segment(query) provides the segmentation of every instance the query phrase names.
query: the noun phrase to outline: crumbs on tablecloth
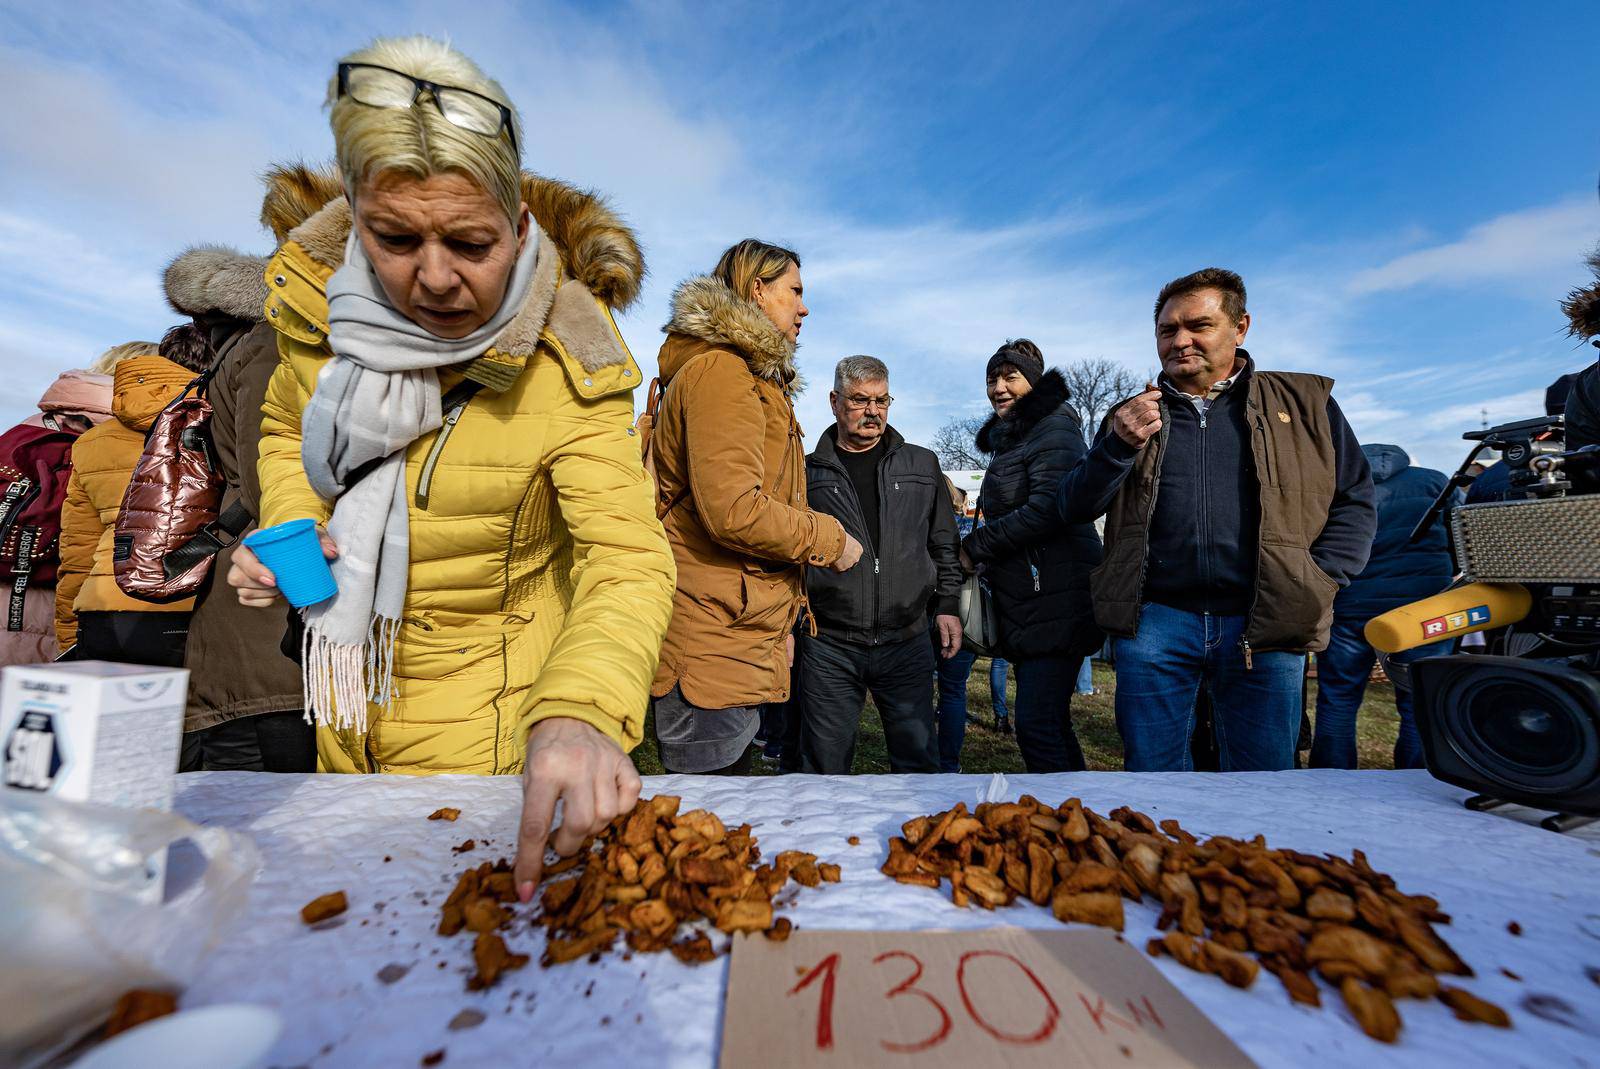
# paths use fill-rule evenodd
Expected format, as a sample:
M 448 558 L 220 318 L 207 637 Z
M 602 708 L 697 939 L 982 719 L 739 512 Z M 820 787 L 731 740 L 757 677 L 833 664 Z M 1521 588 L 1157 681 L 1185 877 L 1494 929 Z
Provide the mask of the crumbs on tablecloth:
M 477 1009 L 468 1008 L 460 1011 L 451 1019 L 447 1026 L 450 1031 L 459 1031 L 476 1027 L 484 1022 L 486 1015 Z
M 411 968 L 409 964 L 389 963 L 384 966 L 376 973 L 376 977 L 381 983 L 388 984 L 396 983 L 407 975 Z
M 305 924 L 312 925 L 345 912 L 348 907 L 347 899 L 344 891 L 341 890 L 317 897 L 301 908 L 300 914 Z

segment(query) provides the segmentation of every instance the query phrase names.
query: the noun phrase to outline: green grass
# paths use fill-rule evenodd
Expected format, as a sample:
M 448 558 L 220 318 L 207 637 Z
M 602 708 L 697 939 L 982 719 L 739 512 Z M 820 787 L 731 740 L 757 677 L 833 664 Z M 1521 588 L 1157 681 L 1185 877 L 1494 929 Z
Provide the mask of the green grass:
M 1016 773 L 1025 771 L 1014 736 L 994 731 L 993 705 L 989 685 L 989 660 L 983 657 L 976 662 L 968 686 L 968 726 L 962 753 L 962 768 L 965 773 Z M 1094 668 L 1096 695 L 1075 695 L 1072 704 L 1074 726 L 1090 770 L 1121 770 L 1122 749 L 1114 718 L 1115 672 L 1098 661 Z M 1369 684 L 1357 724 L 1358 767 L 1392 769 L 1392 753 L 1398 726 L 1392 684 Z M 869 698 L 863 713 L 853 773 L 888 773 L 889 767 L 880 720 Z M 653 725 L 647 721 L 645 742 L 632 753 L 641 774 L 652 775 L 663 772 L 655 747 Z M 1013 678 L 1008 679 L 1008 708 L 1015 708 L 1015 683 Z M 1308 691 L 1308 702 L 1314 718 L 1316 685 L 1313 680 Z M 757 761 L 755 774 L 774 774 L 775 770 Z

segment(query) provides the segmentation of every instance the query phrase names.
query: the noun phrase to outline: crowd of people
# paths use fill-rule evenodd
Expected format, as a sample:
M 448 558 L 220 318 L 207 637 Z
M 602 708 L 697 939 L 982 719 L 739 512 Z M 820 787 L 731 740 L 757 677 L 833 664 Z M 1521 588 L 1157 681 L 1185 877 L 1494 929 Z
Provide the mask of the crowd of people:
M 964 649 L 959 596 L 976 575 L 998 621 L 994 698 L 1030 773 L 1083 770 L 1070 704 L 1089 656 L 1107 648 L 1116 667 L 1116 717 L 1129 771 L 1187 771 L 1200 703 L 1206 701 L 1222 770 L 1294 768 L 1307 652 L 1318 652 L 1321 685 L 1312 764 L 1353 768 L 1355 716 L 1373 655 L 1359 632 L 1372 613 L 1447 586 L 1453 568 L 1442 536 L 1412 545 L 1404 536 L 1444 477 L 1411 467 L 1398 447 L 1359 445 L 1323 377 L 1264 368 L 1243 346 L 1251 321 L 1240 276 L 1212 267 L 1169 282 L 1153 305 L 1159 379 L 1085 429 L 1062 374 L 1024 337 L 1004 341 L 973 378 L 993 409 L 975 444 L 989 459 L 973 520 L 930 452 L 892 426 L 891 367 L 871 355 L 840 359 L 828 394 L 834 420 L 808 453 L 794 410 L 797 345 L 808 313 L 798 252 L 750 238 L 674 290 L 659 359 L 659 404 L 636 423 L 633 395 L 643 379 L 612 318 L 638 298 L 644 263 L 635 237 L 598 197 L 522 170 L 519 114 L 500 85 L 447 44 L 411 37 L 380 40 L 340 61 L 327 91 L 337 167 L 272 169 L 261 217 L 278 244 L 265 259 L 210 245 L 184 251 L 166 272 L 166 297 L 184 320 L 155 345 L 125 344 L 53 386 L 32 425 L 68 442 L 59 510 L 59 572 L 21 562 L 7 660 L 71 656 L 190 668 L 183 768 L 523 775 L 518 883 L 531 894 L 559 798 L 565 807 L 553 843 L 562 854 L 635 801 L 641 782 L 627 754 L 643 740 L 649 711 L 662 766 L 673 773 L 748 773 L 759 730 L 788 770 L 848 774 L 867 694 L 878 708 L 893 772 L 958 771 L 973 653 Z M 304 611 L 286 610 L 272 574 L 241 541 L 227 545 L 195 598 L 152 605 L 121 592 L 114 576 L 122 495 L 153 419 L 203 371 L 213 409 L 211 456 L 252 529 L 314 519 L 338 594 Z M 1421 763 L 1405 707 L 1397 763 Z

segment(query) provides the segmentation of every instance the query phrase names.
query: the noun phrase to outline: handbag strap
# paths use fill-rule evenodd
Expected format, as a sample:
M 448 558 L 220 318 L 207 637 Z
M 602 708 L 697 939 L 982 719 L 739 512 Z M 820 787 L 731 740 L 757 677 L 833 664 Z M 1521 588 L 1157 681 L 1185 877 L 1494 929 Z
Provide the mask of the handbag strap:
M 222 550 L 234 544 L 239 534 L 255 519 L 240 500 L 236 500 L 220 513 L 217 519 L 199 530 L 190 538 L 162 557 L 162 566 L 165 579 L 171 581 Z

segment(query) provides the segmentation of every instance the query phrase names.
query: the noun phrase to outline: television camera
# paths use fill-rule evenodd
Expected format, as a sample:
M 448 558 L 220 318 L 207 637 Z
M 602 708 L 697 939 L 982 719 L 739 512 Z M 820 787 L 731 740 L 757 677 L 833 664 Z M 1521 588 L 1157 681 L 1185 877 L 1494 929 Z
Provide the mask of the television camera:
M 1445 516 L 1459 577 L 1447 591 L 1372 619 L 1365 630 L 1396 686 L 1411 689 L 1427 767 L 1436 778 L 1480 792 L 1465 802 L 1482 811 L 1513 802 L 1556 812 L 1542 826 L 1559 832 L 1600 818 L 1600 494 L 1583 493 L 1600 472 L 1600 449 L 1566 450 L 1562 415 L 1516 421 L 1463 435 L 1476 445 L 1412 533 L 1415 542 Z M 1510 487 L 1506 500 L 1450 507 L 1455 492 L 1471 482 L 1470 466 L 1491 450 L 1509 467 Z M 1487 653 L 1441 655 L 1400 664 L 1392 654 L 1476 632 L 1486 632 Z

